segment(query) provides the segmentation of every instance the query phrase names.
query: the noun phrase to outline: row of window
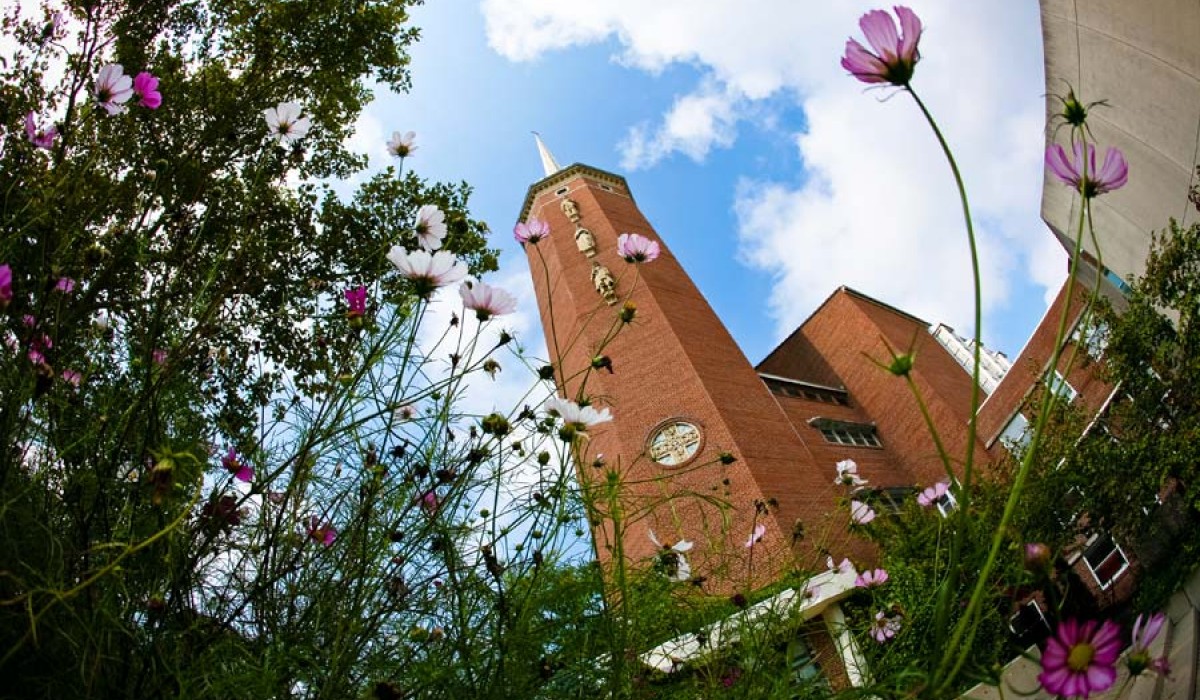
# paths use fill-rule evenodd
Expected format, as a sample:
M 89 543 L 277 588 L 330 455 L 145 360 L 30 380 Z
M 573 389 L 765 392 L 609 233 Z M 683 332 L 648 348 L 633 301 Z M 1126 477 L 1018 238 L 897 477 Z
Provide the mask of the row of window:
M 770 380 L 764 380 L 770 390 L 773 394 L 844 406 L 849 406 L 848 398 L 845 392 Z
M 852 446 L 883 447 L 873 426 L 844 425 L 837 427 L 824 427 L 819 429 L 827 442 L 841 445 Z

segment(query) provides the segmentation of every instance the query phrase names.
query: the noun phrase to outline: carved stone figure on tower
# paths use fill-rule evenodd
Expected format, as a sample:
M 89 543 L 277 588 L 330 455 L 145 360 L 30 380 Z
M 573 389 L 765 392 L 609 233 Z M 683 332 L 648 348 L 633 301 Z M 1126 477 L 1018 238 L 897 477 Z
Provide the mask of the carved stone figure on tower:
M 581 218 L 580 212 L 577 204 L 571 198 L 565 198 L 561 201 L 560 206 L 563 212 L 572 223 L 578 223 Z
M 604 299 L 607 304 L 612 305 L 619 301 L 615 292 L 616 286 L 616 281 L 611 272 L 604 266 L 597 262 L 593 262 L 591 276 L 592 281 L 597 291 Z
M 596 242 L 592 233 L 587 229 L 582 227 L 577 229 L 575 236 L 578 250 L 588 257 L 593 257 L 596 252 Z

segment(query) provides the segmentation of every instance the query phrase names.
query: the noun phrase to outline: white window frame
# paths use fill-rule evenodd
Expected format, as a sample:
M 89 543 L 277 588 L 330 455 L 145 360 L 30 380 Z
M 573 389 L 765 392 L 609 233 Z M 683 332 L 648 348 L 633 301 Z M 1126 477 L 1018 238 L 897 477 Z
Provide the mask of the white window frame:
M 1021 614 L 1021 608 L 1032 606 L 1035 611 L 1041 620 L 1044 627 L 1049 633 L 1053 631 L 1041 608 L 1036 599 L 1031 598 L 1020 606 L 1018 610 L 1008 617 L 1008 628 L 1013 635 L 1021 634 L 1015 629 L 1014 624 L 1015 619 Z
M 1115 539 L 1108 533 L 1096 533 L 1089 538 L 1082 551 L 1081 555 L 1086 567 L 1102 591 L 1107 590 L 1129 569 L 1130 564 L 1127 556 Z M 1108 537 L 1114 549 L 1099 562 L 1097 567 L 1093 567 L 1087 555 L 1088 550 L 1103 537 Z M 1096 568 L 1103 568 L 1103 564 L 1116 554 L 1120 556 L 1122 564 L 1106 582 L 1101 581 Z
M 944 494 L 934 501 L 934 505 L 936 506 L 939 513 L 943 518 L 947 518 L 958 508 L 957 500 L 948 489 Z
M 1029 420 L 1018 410 L 1009 420 L 997 438 L 1006 449 L 1016 457 L 1020 456 L 1028 446 L 1032 439 Z M 1020 431 L 1013 435 L 1012 428 L 1020 422 Z
M 1062 399 L 1068 404 L 1073 403 L 1078 396 L 1078 392 L 1056 368 L 1049 383 L 1048 389 L 1057 396 Z

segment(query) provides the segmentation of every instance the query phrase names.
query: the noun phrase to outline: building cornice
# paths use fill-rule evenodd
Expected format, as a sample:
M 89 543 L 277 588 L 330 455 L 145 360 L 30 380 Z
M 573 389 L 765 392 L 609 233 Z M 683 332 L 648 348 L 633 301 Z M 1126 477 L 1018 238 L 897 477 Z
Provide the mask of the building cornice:
M 619 175 L 580 163 L 575 163 L 534 183 L 529 187 L 517 221 L 525 221 L 530 213 L 534 201 L 538 195 L 551 188 L 556 188 L 562 184 L 577 177 L 588 177 L 592 179 L 621 187 L 625 194 L 629 195 L 629 188 L 625 179 Z

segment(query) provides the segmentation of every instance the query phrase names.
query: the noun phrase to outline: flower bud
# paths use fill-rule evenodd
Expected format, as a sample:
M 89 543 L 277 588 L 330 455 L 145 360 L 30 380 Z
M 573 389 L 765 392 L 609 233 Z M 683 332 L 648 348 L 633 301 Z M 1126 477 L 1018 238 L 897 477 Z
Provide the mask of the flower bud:
M 1048 568 L 1051 561 L 1051 553 L 1049 548 L 1044 543 L 1026 543 L 1024 547 L 1024 565 L 1027 570 L 1037 573 L 1045 572 Z

